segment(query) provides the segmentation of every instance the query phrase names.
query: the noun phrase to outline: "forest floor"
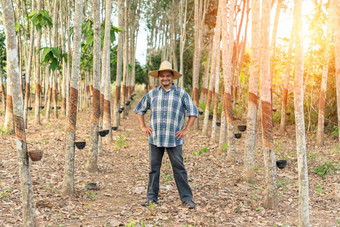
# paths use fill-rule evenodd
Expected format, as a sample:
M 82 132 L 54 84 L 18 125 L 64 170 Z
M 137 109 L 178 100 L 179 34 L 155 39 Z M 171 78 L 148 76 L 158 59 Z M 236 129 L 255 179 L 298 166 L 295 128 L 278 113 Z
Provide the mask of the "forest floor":
M 266 187 L 263 158 L 259 132 L 257 136 L 256 157 L 256 182 L 252 184 L 241 181 L 245 134 L 236 143 L 236 163 L 228 162 L 226 152 L 218 152 L 216 143 L 210 142 L 210 138 L 202 137 L 199 131 L 192 130 L 185 140 L 183 151 L 190 184 L 194 193 L 195 210 L 188 210 L 182 206 L 175 184 L 168 156 L 164 156 L 162 168 L 159 201 L 159 205 L 143 207 L 139 204 L 145 200 L 149 168 L 148 145 L 145 135 L 141 132 L 135 115 L 131 110 L 126 119 L 122 119 L 119 129 L 113 132 L 113 142 L 103 142 L 103 152 L 100 153 L 98 161 L 99 173 L 89 173 L 84 169 L 90 147 L 90 109 L 84 109 L 78 113 L 76 141 L 85 140 L 88 145 L 82 150 L 76 149 L 75 162 L 75 194 L 71 196 L 61 196 L 65 147 L 65 126 L 66 118 L 62 116 L 47 122 L 42 119 L 42 125 L 34 125 L 32 111 L 27 131 L 28 150 L 40 149 L 44 151 L 43 160 L 36 162 L 30 162 L 38 226 L 298 226 L 298 184 L 295 131 L 293 126 L 289 126 L 287 134 L 281 135 L 276 124 L 274 131 L 275 147 L 278 153 L 286 154 L 288 162 L 287 167 L 281 170 L 277 168 L 279 207 L 275 210 L 267 210 L 263 208 L 264 191 Z M 314 168 L 322 164 L 331 171 L 332 161 L 340 161 L 340 149 L 336 138 L 325 134 L 325 146 L 321 147 L 316 146 L 315 134 L 308 134 L 307 139 L 310 206 L 309 206 L 311 226 L 340 226 L 340 171 L 334 169 L 323 178 L 315 173 Z M 21 196 L 16 153 L 15 136 L 0 133 L 0 226 L 22 226 Z M 100 190 L 87 190 L 88 183 L 96 183 Z M 140 93 L 132 104 L 133 108 L 142 94 Z M 2 112 L 0 118 L 1 126 L 5 117 Z M 197 152 L 206 147 L 207 152 Z

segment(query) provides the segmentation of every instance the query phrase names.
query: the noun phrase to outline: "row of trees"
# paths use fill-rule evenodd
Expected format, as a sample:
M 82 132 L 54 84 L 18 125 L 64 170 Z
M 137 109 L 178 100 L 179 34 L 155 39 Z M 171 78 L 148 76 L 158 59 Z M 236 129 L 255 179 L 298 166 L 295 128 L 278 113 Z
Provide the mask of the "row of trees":
M 322 72 L 319 91 L 317 131 L 317 143 L 323 146 L 325 126 L 330 122 L 338 128 L 337 114 L 329 115 L 325 125 L 325 111 L 328 74 L 334 75 L 332 64 L 338 55 L 331 52 L 333 44 L 332 34 L 334 22 L 332 9 L 338 9 L 331 0 L 325 3 L 314 1 L 315 7 L 309 16 L 310 30 L 312 41 L 307 52 L 307 60 L 304 60 L 302 16 L 302 1 L 294 1 L 294 19 L 291 36 L 287 53 L 282 47 L 276 45 L 276 37 L 279 24 L 280 11 L 289 8 L 289 1 L 280 0 L 266 1 L 251 0 L 252 22 L 250 57 L 246 48 L 250 1 L 224 0 L 214 1 L 202 0 L 189 3 L 192 7 L 187 7 L 187 1 L 180 1 L 177 8 L 172 5 L 168 7 L 164 17 L 153 16 L 150 20 L 160 26 L 150 28 L 150 45 L 155 46 L 149 49 L 149 60 L 152 65 L 152 56 L 160 55 L 162 60 L 171 60 L 177 70 L 177 57 L 183 58 L 181 46 L 187 35 L 183 30 L 192 28 L 193 39 L 189 39 L 187 45 L 193 49 L 192 76 L 192 97 L 196 105 L 201 107 L 204 117 L 202 127 L 202 134 L 211 137 L 212 141 L 218 141 L 220 151 L 227 147 L 227 154 L 230 160 L 234 160 L 235 154 L 234 129 L 235 115 L 242 118 L 239 105 L 247 105 L 247 138 L 245 143 L 244 168 L 243 176 L 246 181 L 255 181 L 254 161 L 257 114 L 259 109 L 262 135 L 262 141 L 267 185 L 264 206 L 272 209 L 278 207 L 276 161 L 273 140 L 273 120 L 280 120 L 280 129 L 283 134 L 286 130 L 287 118 L 287 110 L 294 112 L 296 133 L 296 147 L 298 160 L 299 180 L 299 226 L 309 226 L 308 195 L 308 177 L 306 155 L 305 121 L 311 129 L 311 110 L 314 104 L 312 98 L 310 102 L 304 103 L 305 97 L 311 97 L 316 89 L 306 90 L 311 84 L 315 84 L 320 71 Z M 180 48 L 173 48 L 172 34 L 180 30 Z M 270 11 L 276 6 L 272 37 L 270 42 Z M 177 10 L 180 23 L 176 25 L 178 29 L 173 30 L 175 20 L 172 13 Z M 216 138 L 216 124 L 218 118 L 221 122 L 220 138 Z M 194 21 L 194 26 L 186 22 L 186 15 L 193 15 Z M 330 109 L 336 108 L 331 96 L 329 104 Z M 334 91 L 331 86 L 328 92 L 335 97 Z M 275 110 L 274 104 L 281 107 L 281 112 Z M 172 55 L 172 53 L 179 49 L 180 55 Z M 289 84 L 293 85 L 293 92 L 289 91 Z M 201 125 L 196 121 L 196 130 Z M 208 124 L 212 114 L 212 124 Z M 317 70 L 312 66 L 318 64 Z M 182 9 L 189 11 L 184 14 Z M 182 81 L 177 82 L 182 87 Z M 274 88 L 282 90 L 275 92 Z M 151 87 L 155 86 L 151 80 Z M 244 81 L 249 78 L 248 84 Z M 306 121 L 305 114 L 309 115 Z M 337 95 L 339 87 L 337 82 Z M 282 74 L 284 79 L 279 79 Z M 288 102 L 294 98 L 294 102 Z M 214 19 L 210 20 L 211 14 Z
M 3 77 L 1 73 L 1 83 L 3 107 L 5 112 L 5 129 L 15 132 L 18 143 L 19 168 L 22 194 L 24 226 L 36 226 L 32 184 L 30 176 L 29 163 L 25 132 L 28 120 L 29 110 L 34 109 L 34 124 L 42 124 L 41 118 L 42 108 L 46 110 L 45 118 L 46 122 L 51 118 L 49 110 L 53 109 L 53 117 L 58 118 L 58 110 L 61 109 L 61 113 L 67 116 L 66 131 L 66 144 L 65 161 L 62 194 L 67 195 L 74 194 L 74 168 L 77 113 L 79 106 L 83 107 L 84 103 L 92 106 L 91 129 L 91 146 L 86 168 L 90 172 L 98 171 L 97 161 L 99 152 L 102 147 L 102 142 L 98 135 L 98 130 L 107 129 L 111 132 L 107 140 L 112 141 L 112 126 L 118 127 L 121 116 L 126 116 L 130 99 L 134 91 L 136 42 L 142 0 L 119 0 L 117 4 L 119 28 L 113 26 L 111 21 L 113 4 L 111 0 L 101 1 L 97 0 L 89 1 L 76 0 L 50 1 L 37 0 L 27 1 L 20 1 L 2 0 L 1 5 L 4 27 L 6 35 L 6 61 L 1 60 L 1 71 L 5 70 L 7 83 L 3 84 Z M 111 103 L 112 94 L 111 77 L 111 68 L 112 64 L 116 64 L 116 81 L 114 106 Z M 118 47 L 115 43 L 115 37 L 118 32 Z M 34 108 L 31 107 L 31 99 L 35 102 Z M 31 86 L 31 78 L 34 78 L 34 86 Z M 58 100 L 61 100 L 61 108 L 58 107 Z M 45 106 L 41 104 L 45 97 Z M 33 90 L 35 97 L 30 96 Z M 60 91 L 61 97 L 57 99 Z M 117 58 L 112 60 L 112 55 Z
M 335 69 L 327 66 L 340 56 L 332 52 L 332 8 L 339 10 L 339 5 L 333 5 L 331 0 L 324 5 L 315 0 L 316 7 L 310 19 L 314 24 L 309 30 L 318 35 L 313 41 L 306 61 L 304 57 L 301 15 L 301 1 L 294 0 L 294 20 L 291 38 L 286 42 L 276 43 L 276 35 L 279 25 L 280 12 L 288 7 L 289 1 L 281 0 L 265 1 L 255 0 L 164 0 L 160 1 L 118 0 L 116 5 L 119 28 L 112 26 L 110 20 L 113 9 L 111 0 L 73 1 L 20 1 L 2 0 L 2 11 L 6 33 L 7 63 L 0 58 L 1 68 L 7 71 L 7 89 L 1 80 L 2 102 L 7 101 L 5 124 L 7 128 L 15 127 L 16 136 L 21 145 L 18 153 L 23 194 L 24 222 L 27 226 L 35 225 L 33 198 L 25 139 L 25 130 L 30 102 L 34 100 L 34 123 L 41 124 L 42 93 L 46 101 L 46 120 L 50 119 L 50 106 L 53 105 L 53 117 L 58 118 L 58 90 L 61 94 L 61 113 L 68 116 L 66 150 L 63 187 L 63 194 L 72 194 L 74 189 L 74 141 L 76 134 L 76 121 L 80 98 L 89 105 L 87 99 L 91 97 L 92 112 L 91 123 L 91 145 L 87 166 L 88 172 L 97 171 L 98 150 L 103 146 L 97 132 L 102 128 L 111 130 L 107 140 L 112 140 L 111 125 L 119 127 L 119 117 L 126 117 L 129 98 L 133 93 L 136 76 L 136 43 L 142 11 L 148 34 L 147 53 L 145 71 L 157 69 L 162 60 L 168 60 L 173 63 L 174 68 L 185 75 L 178 82 L 179 86 L 191 89 L 194 102 L 204 114 L 202 123 L 196 120 L 196 129 L 201 128 L 202 134 L 219 143 L 219 150 L 226 150 L 230 162 L 235 160 L 234 118 L 241 118 L 247 108 L 247 135 L 244 159 L 244 180 L 254 182 L 254 161 L 257 112 L 261 114 L 262 141 L 267 185 L 264 206 L 273 209 L 277 207 L 277 181 L 273 140 L 273 120 L 281 121 L 281 132 L 285 130 L 287 121 L 286 112 L 294 109 L 296 131 L 300 192 L 299 209 L 300 225 L 308 227 L 308 179 L 306 157 L 305 121 L 306 97 L 316 91 L 308 90 L 322 68 L 317 141 L 321 146 L 323 142 L 326 97 L 326 82 Z M 271 9 L 276 6 L 276 10 L 271 41 L 269 35 Z M 115 78 L 114 101 L 111 105 L 111 78 Z M 327 18 L 327 32 L 323 33 L 322 21 L 314 18 Z M 157 86 L 157 81 L 148 77 L 148 89 Z M 222 126 L 218 139 L 216 123 L 219 118 Z M 339 34 L 335 33 L 335 49 L 339 47 Z M 247 32 L 250 22 L 252 29 L 249 40 Z M 112 45 L 118 32 L 118 45 Z M 294 83 L 294 96 L 288 89 Z M 281 107 L 281 111 L 273 112 L 275 105 Z M 23 82 L 21 75 L 24 70 L 26 75 Z M 30 97 L 31 91 L 35 92 L 35 97 Z M 251 48 L 246 47 L 251 39 Z M 317 58 L 319 67 L 314 67 Z M 34 76 L 34 86 L 30 86 Z M 208 123 L 212 114 L 212 124 Z M 289 44 L 288 51 L 284 49 Z

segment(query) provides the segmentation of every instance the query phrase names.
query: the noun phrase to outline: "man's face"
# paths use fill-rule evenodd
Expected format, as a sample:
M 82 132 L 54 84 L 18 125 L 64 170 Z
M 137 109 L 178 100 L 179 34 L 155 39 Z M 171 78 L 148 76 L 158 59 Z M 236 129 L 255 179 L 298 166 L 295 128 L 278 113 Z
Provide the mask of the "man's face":
M 171 71 L 160 71 L 158 77 L 160 84 L 164 87 L 171 87 L 172 85 L 173 79 L 173 75 Z

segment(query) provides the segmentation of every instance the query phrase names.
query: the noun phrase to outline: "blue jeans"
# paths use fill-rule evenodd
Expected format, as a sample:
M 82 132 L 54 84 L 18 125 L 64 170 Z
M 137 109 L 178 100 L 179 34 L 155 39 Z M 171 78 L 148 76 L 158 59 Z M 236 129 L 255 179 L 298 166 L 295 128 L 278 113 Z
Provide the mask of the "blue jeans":
M 167 148 L 163 147 L 158 147 L 152 144 L 149 144 L 150 167 L 149 176 L 149 180 L 147 194 L 147 198 L 157 201 L 158 197 L 160 172 L 162 161 L 162 159 L 166 148 L 173 170 L 174 177 L 179 194 L 182 201 L 183 202 L 188 200 L 192 201 L 193 197 L 191 189 L 188 182 L 187 173 L 184 166 L 183 162 L 182 149 L 182 145 L 175 147 L 171 147 Z

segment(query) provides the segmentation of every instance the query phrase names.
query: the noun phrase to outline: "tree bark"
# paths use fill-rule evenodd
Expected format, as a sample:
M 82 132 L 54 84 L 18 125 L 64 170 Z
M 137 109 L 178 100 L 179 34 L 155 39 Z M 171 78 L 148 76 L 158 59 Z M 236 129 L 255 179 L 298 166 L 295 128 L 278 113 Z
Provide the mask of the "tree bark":
M 119 112 L 120 106 L 120 99 L 121 93 L 120 95 L 121 88 L 121 84 L 123 61 L 123 51 L 124 35 L 123 31 L 118 34 L 118 40 L 117 61 L 116 83 L 115 95 L 113 119 L 114 119 L 113 126 L 118 128 L 119 124 L 119 120 L 120 116 Z M 118 18 L 118 24 L 120 28 L 124 27 L 124 0 L 118 0 L 117 4 Z
M 310 226 L 309 219 L 309 211 L 308 176 L 306 142 L 305 134 L 304 107 L 303 77 L 304 69 L 303 37 L 302 12 L 302 2 L 299 0 L 294 0 L 294 18 L 293 22 L 296 26 L 296 51 L 294 89 L 294 105 L 295 115 L 296 137 L 296 142 L 298 165 L 299 194 L 299 226 L 304 227 Z
M 101 44 L 101 40 L 100 33 L 101 35 L 100 24 L 100 0 L 92 0 L 93 14 L 93 24 L 94 22 L 93 29 L 94 33 L 93 52 L 93 100 L 92 104 L 93 108 L 91 120 L 91 148 L 87 162 L 86 170 L 90 172 L 94 172 L 98 171 L 97 161 L 98 159 L 98 133 L 99 129 L 100 107 L 100 62 Z
M 104 102 L 103 123 L 103 129 L 109 130 L 109 135 L 103 138 L 108 142 L 111 142 L 112 140 L 111 114 L 111 94 L 110 90 L 111 86 L 110 65 L 110 35 L 111 23 L 110 18 L 112 10 L 112 4 L 111 0 L 106 0 L 106 8 L 105 25 L 104 46 L 102 62 L 102 75 L 104 78 L 105 83 L 104 88 Z
M 325 50 L 324 57 L 324 62 L 322 74 L 321 87 L 319 102 L 318 124 L 317 133 L 317 143 L 320 147 L 324 145 L 324 122 L 325 124 L 324 118 L 325 106 L 326 94 L 327 86 L 328 68 L 331 52 L 330 43 L 332 39 L 332 34 L 333 26 L 332 28 L 333 7 L 328 7 L 329 10 L 327 24 L 327 29 L 325 45 L 324 50 Z M 330 6 L 332 5 L 332 1 L 330 1 Z
M 228 147 L 227 152 L 228 160 L 235 161 L 235 143 L 233 123 L 234 120 L 232 108 L 232 80 L 233 76 L 231 67 L 232 61 L 234 38 L 234 28 L 235 4 L 236 4 L 235 0 L 230 1 L 229 12 L 229 32 L 228 30 L 227 21 L 228 23 L 227 16 L 228 16 L 227 11 L 226 0 L 223 0 L 222 21 L 222 45 L 223 49 L 222 58 L 222 64 L 224 80 L 224 87 L 225 91 L 224 96 L 224 110 L 226 114 L 227 118 L 227 141 Z
M 127 86 L 129 74 L 128 70 L 129 70 L 128 50 L 128 38 L 129 40 L 128 33 L 129 28 L 128 26 L 128 22 L 129 22 L 128 18 L 129 0 L 125 0 L 124 17 L 124 42 L 123 61 L 123 80 L 122 97 L 123 95 L 122 102 L 122 106 L 125 107 L 126 99 L 127 101 Z M 124 108 L 123 114 L 122 115 L 124 119 L 127 115 L 126 108 Z
M 41 124 L 40 119 L 40 107 L 41 103 L 40 96 L 41 92 L 40 73 L 40 54 L 37 54 L 36 56 L 35 69 L 36 69 L 35 74 L 35 124 Z M 41 46 L 41 37 L 42 33 L 40 29 L 37 33 L 36 50 L 39 50 Z M 42 1 L 38 1 L 38 5 L 37 10 L 41 10 L 42 8 L 41 3 L 42 5 Z
M 6 38 L 7 60 L 7 72 L 11 77 L 8 87 L 10 96 L 10 100 L 13 100 L 13 107 L 17 150 L 17 154 L 19 166 L 19 172 L 21 188 L 22 200 L 23 226 L 31 227 L 32 226 L 37 226 L 34 201 L 33 196 L 33 188 L 30 173 L 25 130 L 24 126 L 23 109 L 20 87 L 20 77 L 19 73 L 16 40 L 14 14 L 12 8 L 11 0 L 1 0 Z
M 220 47 L 221 27 L 221 23 L 222 1 L 220 0 L 219 2 L 215 30 L 216 51 L 215 79 L 216 80 L 211 82 L 216 84 L 215 85 L 214 101 L 213 114 L 212 128 L 211 137 L 211 141 L 213 142 L 217 142 L 216 139 L 216 129 L 217 115 L 219 99 L 219 91 L 220 71 Z
M 81 40 L 82 17 L 83 1 L 81 0 L 76 0 L 75 3 L 74 28 L 73 48 L 72 63 L 72 70 L 70 87 L 70 97 L 69 110 L 67 130 L 66 137 L 66 143 L 65 160 L 64 171 L 63 184 L 62 195 L 70 195 L 74 193 L 74 171 L 75 149 L 75 139 L 76 127 L 77 111 L 78 93 L 80 70 L 80 62 Z
M 243 175 L 245 181 L 250 182 L 255 182 L 255 173 L 254 169 L 255 165 L 255 153 L 256 131 L 256 126 L 258 95 L 258 80 L 260 72 L 259 64 L 260 54 L 260 0 L 252 0 L 252 33 L 251 66 L 249 84 L 248 102 L 247 123 L 247 138 L 245 144 L 244 164 Z
M 29 51 L 27 64 L 26 65 L 25 67 L 27 71 L 26 74 L 26 87 L 25 92 L 24 111 L 24 125 L 25 129 L 27 129 L 28 113 L 28 109 L 30 97 L 30 85 L 32 66 L 31 68 L 33 55 L 34 45 L 34 27 L 33 23 L 30 24 L 32 24 L 30 32 Z M 35 0 L 32 0 L 32 11 L 35 10 Z
M 273 132 L 272 109 L 271 91 L 272 85 L 272 79 L 270 71 L 270 49 L 269 45 L 270 11 L 270 1 L 265 1 L 262 5 L 262 10 L 261 29 L 260 33 L 261 43 L 260 72 L 261 78 L 261 82 L 260 86 L 261 92 L 261 112 L 262 134 L 262 142 L 264 155 L 264 159 L 266 179 L 266 185 L 264 203 L 264 207 L 267 209 L 276 209 L 278 205 L 277 190 L 277 179 L 276 164 L 275 153 L 273 149 Z
M 288 97 L 289 83 L 291 71 L 291 67 L 292 51 L 293 49 L 295 28 L 294 23 L 293 24 L 291 33 L 291 37 L 289 43 L 288 56 L 286 70 L 284 81 L 283 90 L 282 102 L 281 111 L 280 131 L 281 133 L 285 132 L 286 128 L 286 113 L 287 101 Z

